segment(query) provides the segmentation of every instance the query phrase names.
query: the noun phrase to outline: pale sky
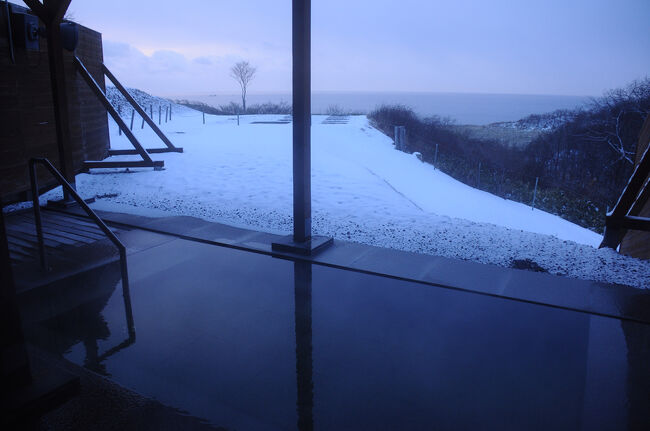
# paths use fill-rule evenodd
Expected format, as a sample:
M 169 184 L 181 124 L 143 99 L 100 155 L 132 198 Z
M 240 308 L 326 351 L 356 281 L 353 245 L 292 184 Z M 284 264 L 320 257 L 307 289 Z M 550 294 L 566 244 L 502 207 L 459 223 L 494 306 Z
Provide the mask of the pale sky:
M 312 0 L 312 88 L 316 91 L 414 91 L 590 95 L 599 95 L 604 91 L 650 75 L 650 0 L 475 0 L 421 1 L 413 0 Z M 150 0 L 73 0 L 69 9 L 75 21 L 103 33 L 105 62 L 126 85 L 161 95 L 236 93 L 238 86 L 228 75 L 229 66 L 244 58 L 258 67 L 258 74 L 249 92 L 289 92 L 291 87 L 291 0 L 188 0 L 180 1 Z

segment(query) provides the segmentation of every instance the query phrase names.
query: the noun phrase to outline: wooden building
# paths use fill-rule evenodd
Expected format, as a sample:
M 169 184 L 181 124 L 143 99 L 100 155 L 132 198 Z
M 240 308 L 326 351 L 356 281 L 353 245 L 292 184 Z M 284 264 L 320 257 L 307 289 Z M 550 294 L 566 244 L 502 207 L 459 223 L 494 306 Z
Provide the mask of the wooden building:
M 633 257 L 644 259 L 650 259 L 650 232 L 635 230 L 629 230 L 626 234 L 621 243 L 620 252 Z M 650 116 L 645 122 L 640 134 L 636 155 L 636 166 L 638 166 L 645 151 L 647 150 L 650 143 Z M 650 218 L 650 202 L 648 200 L 639 215 L 641 217 Z
M 48 45 L 43 32 L 36 36 L 39 45 L 37 50 L 27 49 L 21 37 L 21 14 L 33 15 L 29 9 L 12 4 L 8 22 L 4 2 L 2 6 L 0 28 L 0 190 L 4 204 L 28 199 L 30 184 L 28 170 L 28 160 L 33 157 L 46 157 L 59 168 L 59 161 L 51 80 L 48 62 Z M 65 145 L 70 154 L 73 173 L 81 173 L 84 160 L 101 160 L 107 157 L 109 148 L 108 120 L 105 109 L 76 70 L 73 61 L 74 55 L 79 57 L 101 87 L 105 90 L 103 70 L 102 34 L 78 24 L 78 44 L 75 52 L 64 51 L 64 63 L 68 104 L 70 137 Z M 55 186 L 49 175 L 44 173 L 39 176 L 42 188 Z M 12 34 L 8 33 L 11 22 Z M 39 21 L 40 28 L 45 25 Z

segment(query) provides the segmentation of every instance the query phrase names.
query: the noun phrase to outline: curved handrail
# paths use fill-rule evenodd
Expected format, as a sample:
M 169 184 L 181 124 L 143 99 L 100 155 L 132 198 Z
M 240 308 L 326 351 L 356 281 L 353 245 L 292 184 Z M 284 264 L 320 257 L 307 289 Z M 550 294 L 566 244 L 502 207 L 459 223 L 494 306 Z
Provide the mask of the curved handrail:
M 130 333 L 133 327 L 132 314 L 129 291 L 128 271 L 126 259 L 126 248 L 114 233 L 104 222 L 86 203 L 76 191 L 57 169 L 52 164 L 47 158 L 32 158 L 29 162 L 29 169 L 32 193 L 32 197 L 35 221 L 37 232 L 41 265 L 47 270 L 47 261 L 43 237 L 43 232 L 40 208 L 37 177 L 36 170 L 36 163 L 44 166 L 54 177 L 63 188 L 79 205 L 112 242 L 118 249 L 120 257 L 122 284 L 129 330 Z

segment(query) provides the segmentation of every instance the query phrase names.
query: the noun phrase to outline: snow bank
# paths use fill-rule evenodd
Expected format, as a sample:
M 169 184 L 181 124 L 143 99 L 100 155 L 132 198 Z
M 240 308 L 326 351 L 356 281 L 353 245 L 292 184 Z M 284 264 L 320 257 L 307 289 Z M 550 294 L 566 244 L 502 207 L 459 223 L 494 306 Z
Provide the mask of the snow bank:
M 390 139 L 370 126 L 365 116 L 351 116 L 346 124 L 323 124 L 326 116 L 314 116 L 312 123 L 313 228 L 316 233 L 369 244 L 506 266 L 516 259 L 532 259 L 550 272 L 588 279 L 646 287 L 650 278 L 650 263 L 622 256 L 610 250 L 597 250 L 602 236 L 551 214 L 471 188 L 409 155 L 395 150 Z M 165 160 L 165 170 L 97 170 L 77 177 L 77 187 L 83 196 L 118 194 L 99 201 L 105 210 L 116 204 L 123 212 L 127 207 L 147 208 L 280 233 L 291 232 L 292 184 L 291 124 L 282 124 L 283 116 L 242 116 L 238 127 L 236 117 L 207 115 L 203 126 L 201 113 L 185 109 L 177 111 L 171 122 L 162 124 L 162 128 L 175 145 L 184 148 L 185 153 L 153 154 L 154 160 Z M 136 115 L 134 133 L 146 147 L 160 147 L 161 143 L 150 129 L 139 129 L 140 121 Z M 110 120 L 112 148 L 130 148 L 125 136 L 119 136 L 114 123 Z M 133 159 L 133 156 L 118 156 L 111 159 Z

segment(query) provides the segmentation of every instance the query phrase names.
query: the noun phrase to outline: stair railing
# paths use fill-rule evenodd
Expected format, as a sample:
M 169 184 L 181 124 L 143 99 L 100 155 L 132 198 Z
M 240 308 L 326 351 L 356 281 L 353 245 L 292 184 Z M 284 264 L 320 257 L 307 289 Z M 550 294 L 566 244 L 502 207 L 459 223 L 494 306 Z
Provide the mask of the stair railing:
M 135 337 L 135 333 L 131 301 L 130 298 L 128 274 L 126 255 L 126 248 L 114 233 L 97 214 L 93 211 L 64 177 L 51 163 L 47 158 L 32 158 L 29 162 L 29 168 L 34 215 L 37 233 L 41 266 L 47 271 L 47 259 L 44 241 L 38 187 L 38 182 L 36 170 L 36 165 L 39 164 L 46 168 L 58 182 L 69 194 L 113 243 L 119 250 L 122 281 L 122 290 L 126 315 L 129 337 L 128 344 L 134 343 Z
M 122 279 L 123 286 L 128 289 L 128 273 L 126 257 L 126 248 L 114 233 L 104 222 L 87 204 L 70 184 L 62 175 L 51 163 L 47 158 L 32 158 L 29 162 L 29 169 L 35 222 L 37 233 L 41 266 L 47 270 L 47 259 L 43 236 L 43 231 L 38 189 L 38 181 L 36 171 L 36 164 L 44 166 L 52 175 L 69 195 L 71 196 L 111 241 L 118 249 L 120 256 Z

